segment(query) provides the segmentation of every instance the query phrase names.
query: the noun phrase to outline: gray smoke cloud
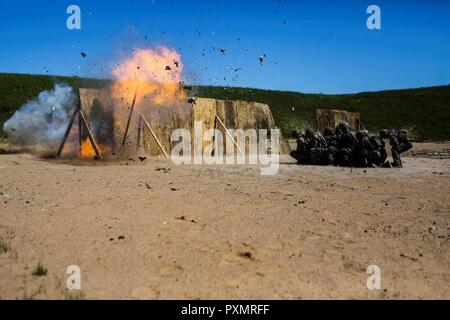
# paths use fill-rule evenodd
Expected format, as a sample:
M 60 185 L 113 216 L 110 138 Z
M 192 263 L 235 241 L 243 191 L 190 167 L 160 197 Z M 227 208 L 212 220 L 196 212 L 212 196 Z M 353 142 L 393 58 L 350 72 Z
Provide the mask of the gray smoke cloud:
M 56 148 L 61 141 L 77 102 L 77 98 L 71 87 L 61 84 L 55 84 L 54 89 L 41 92 L 36 99 L 28 102 L 20 107 L 11 118 L 4 123 L 3 129 L 8 135 L 8 139 L 14 143 L 26 146 L 30 146 Z

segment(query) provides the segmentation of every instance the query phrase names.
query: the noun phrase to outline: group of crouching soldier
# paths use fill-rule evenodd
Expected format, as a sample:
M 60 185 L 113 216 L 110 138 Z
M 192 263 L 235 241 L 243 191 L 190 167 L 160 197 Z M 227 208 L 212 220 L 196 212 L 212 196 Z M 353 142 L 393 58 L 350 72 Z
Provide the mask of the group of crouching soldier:
M 291 156 L 297 160 L 299 164 L 332 165 L 362 167 L 402 167 L 400 154 L 412 148 L 412 144 L 408 138 L 406 131 L 400 130 L 389 131 L 385 129 L 381 130 L 378 135 L 370 134 L 365 130 L 361 130 L 353 133 L 347 122 L 340 122 L 334 131 L 331 127 L 325 128 L 323 134 L 319 131 L 314 132 L 309 128 L 303 133 L 295 129 L 292 133 L 297 142 L 297 150 L 291 152 Z M 389 141 L 393 162 L 391 163 L 387 161 L 387 156 L 385 139 Z

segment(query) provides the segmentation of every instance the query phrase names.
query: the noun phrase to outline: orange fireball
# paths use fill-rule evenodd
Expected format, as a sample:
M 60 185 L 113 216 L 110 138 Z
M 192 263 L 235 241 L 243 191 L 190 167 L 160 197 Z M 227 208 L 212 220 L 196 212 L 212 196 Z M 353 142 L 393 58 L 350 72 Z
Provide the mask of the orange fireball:
M 113 71 L 113 76 L 117 79 L 112 89 L 113 97 L 117 100 L 131 104 L 134 96 L 136 93 L 136 105 L 144 101 L 157 106 L 163 106 L 176 100 L 185 98 L 186 94 L 180 87 L 181 75 L 183 70 L 183 66 L 180 54 L 174 50 L 161 46 L 154 49 L 136 49 L 132 57 L 119 64 Z
M 95 150 L 93 148 L 89 139 L 85 139 L 84 141 L 83 139 L 80 149 L 80 157 L 83 158 L 92 158 L 96 156 Z M 110 152 L 110 148 L 97 144 L 98 149 L 99 152 L 102 156 Z

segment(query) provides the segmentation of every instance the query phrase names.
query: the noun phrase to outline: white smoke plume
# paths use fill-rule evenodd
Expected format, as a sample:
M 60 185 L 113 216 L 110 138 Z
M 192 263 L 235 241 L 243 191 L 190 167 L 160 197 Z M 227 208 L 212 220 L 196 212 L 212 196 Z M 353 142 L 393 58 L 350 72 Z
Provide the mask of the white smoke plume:
M 77 99 L 71 87 L 61 84 L 55 84 L 54 89 L 41 92 L 37 98 L 22 105 L 9 120 L 4 123 L 3 128 L 11 142 L 25 146 L 31 146 L 53 148 L 58 147 L 61 140 L 68 125 L 68 123 L 76 105 Z

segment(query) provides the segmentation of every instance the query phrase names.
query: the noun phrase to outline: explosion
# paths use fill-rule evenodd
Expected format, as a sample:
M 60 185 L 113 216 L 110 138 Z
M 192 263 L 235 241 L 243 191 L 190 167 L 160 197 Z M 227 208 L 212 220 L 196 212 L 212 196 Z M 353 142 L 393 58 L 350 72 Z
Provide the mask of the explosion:
M 182 79 L 183 65 L 180 54 L 174 50 L 161 46 L 150 49 L 138 49 L 134 50 L 133 55 L 116 66 L 112 71 L 115 81 L 111 88 L 111 96 L 115 104 L 114 113 L 114 127 L 125 136 L 127 135 L 128 123 L 131 119 L 131 126 L 136 125 L 139 114 L 147 115 L 150 119 L 153 109 L 168 107 L 176 103 L 185 99 L 187 95 L 180 84 Z
M 82 158 L 91 158 L 97 156 L 88 137 L 88 132 L 93 136 L 99 152 L 102 157 L 112 153 L 116 154 L 122 150 L 124 143 L 117 142 L 126 136 L 124 128 L 130 126 L 135 130 L 140 115 L 146 115 L 150 120 L 157 109 L 159 117 L 164 113 L 158 109 L 169 107 L 186 98 L 187 95 L 180 84 L 183 70 L 183 65 L 180 54 L 176 51 L 163 46 L 159 46 L 152 49 L 135 49 L 132 56 L 119 63 L 111 70 L 115 82 L 108 88 L 103 89 L 103 98 L 91 100 L 88 94 L 84 94 L 84 103 L 80 93 L 79 102 L 72 88 L 64 85 L 56 85 L 52 91 L 43 91 L 38 98 L 22 106 L 4 125 L 4 129 L 13 141 L 25 145 L 30 145 L 54 149 L 60 147 L 63 136 L 65 149 L 58 150 L 58 155 L 62 153 L 66 156 L 78 154 Z M 80 112 L 76 113 L 78 102 L 81 108 Z M 79 122 L 79 126 L 74 125 L 74 120 Z M 72 114 L 71 127 L 68 127 Z M 67 129 L 69 134 L 64 136 Z M 81 112 L 84 116 L 81 120 Z
M 84 159 L 96 157 L 96 154 L 90 142 L 89 139 L 84 139 L 80 147 L 80 157 Z M 97 144 L 98 150 L 99 152 L 102 156 L 108 154 L 111 150 L 111 148 L 100 144 Z
M 131 102 L 136 94 L 136 106 L 145 100 L 150 104 L 158 106 L 162 106 L 175 100 L 182 99 L 187 96 L 180 86 L 183 65 L 181 61 L 181 57 L 179 53 L 166 47 L 159 46 L 154 49 L 136 49 L 132 57 L 126 60 L 113 69 L 113 76 L 117 79 L 112 88 L 112 94 L 115 99 L 121 101 Z

